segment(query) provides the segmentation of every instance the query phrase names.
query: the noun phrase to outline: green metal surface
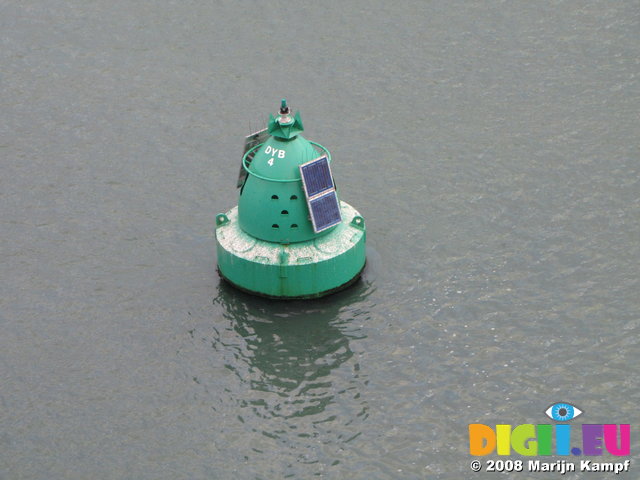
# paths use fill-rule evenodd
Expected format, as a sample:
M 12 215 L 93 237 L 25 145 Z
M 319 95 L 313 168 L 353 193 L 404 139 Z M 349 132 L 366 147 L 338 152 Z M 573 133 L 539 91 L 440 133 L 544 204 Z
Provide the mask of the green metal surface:
M 313 143 L 299 135 L 294 139 L 286 141 L 271 136 L 264 144 L 257 146 L 258 151 L 247 168 L 249 174 L 240 192 L 239 205 L 239 217 L 240 227 L 249 234 L 262 240 L 279 243 L 292 243 L 306 241 L 331 232 L 331 228 L 317 235 L 310 221 L 308 208 L 300 176 L 299 165 L 326 153 L 329 159 L 331 154 L 323 147 Z
M 366 233 L 363 219 L 356 210 L 345 202 L 341 202 L 341 213 L 345 221 L 334 228 L 332 234 L 319 237 L 308 241 L 285 245 L 263 241 L 249 235 L 240 228 L 238 221 L 238 207 L 234 207 L 230 212 L 216 216 L 217 226 L 216 230 L 218 265 L 219 273 L 232 284 L 244 290 L 264 296 L 284 298 L 310 298 L 322 296 L 337 290 L 357 279 L 365 263 L 365 249 Z
M 352 206 L 339 201 L 343 222 L 319 233 L 314 232 L 300 174 L 299 166 L 325 154 L 331 162 L 331 155 L 326 148 L 301 136 L 303 126 L 299 113 L 293 115 L 283 99 L 278 117 L 271 116 L 268 127 L 268 136 L 264 142 L 253 146 L 246 146 L 241 167 L 247 172 L 246 178 L 240 177 L 241 185 L 238 206 L 226 213 L 216 215 L 216 235 L 219 273 L 228 281 L 241 289 L 269 297 L 294 298 L 318 297 L 346 286 L 357 279 L 365 263 L 365 242 L 366 234 L 364 220 Z M 258 132 L 247 139 L 259 138 L 264 132 Z

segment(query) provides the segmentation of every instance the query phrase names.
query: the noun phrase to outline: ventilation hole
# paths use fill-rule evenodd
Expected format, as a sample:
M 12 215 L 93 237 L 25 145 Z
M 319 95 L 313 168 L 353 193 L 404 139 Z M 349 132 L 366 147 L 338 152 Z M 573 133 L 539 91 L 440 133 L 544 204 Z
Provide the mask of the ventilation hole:
M 273 200 L 278 200 L 279 196 L 278 198 L 278 195 L 272 195 L 271 198 Z
M 291 228 L 298 228 L 298 225 L 294 223 L 295 224 L 291 224 Z
M 282 210 L 281 213 L 281 215 L 287 215 L 290 213 L 286 210 Z
M 290 200 L 296 200 L 298 199 L 297 195 L 291 195 Z
M 273 223 L 272 228 L 277 229 L 279 229 L 279 225 L 278 224 L 274 224 Z

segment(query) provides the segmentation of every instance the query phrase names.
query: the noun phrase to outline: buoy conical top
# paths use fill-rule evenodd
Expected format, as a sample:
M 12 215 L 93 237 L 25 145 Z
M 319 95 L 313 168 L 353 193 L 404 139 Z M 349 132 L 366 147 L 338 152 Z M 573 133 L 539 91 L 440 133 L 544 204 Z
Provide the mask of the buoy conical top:
M 268 127 L 268 133 L 275 137 L 286 140 L 295 138 L 298 134 L 304 130 L 301 118 L 299 112 L 296 112 L 295 116 L 292 118 L 290 109 L 287 105 L 286 99 L 282 98 L 281 105 L 278 117 L 270 116 Z

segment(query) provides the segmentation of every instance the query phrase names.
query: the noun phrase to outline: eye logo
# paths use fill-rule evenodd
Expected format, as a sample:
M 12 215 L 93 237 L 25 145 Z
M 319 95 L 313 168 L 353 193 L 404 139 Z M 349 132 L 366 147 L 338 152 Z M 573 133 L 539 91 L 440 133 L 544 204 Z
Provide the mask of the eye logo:
M 579 408 L 571 404 L 562 402 L 558 402 L 549 406 L 545 413 L 547 416 L 553 420 L 562 422 L 569 421 L 577 417 L 583 413 Z

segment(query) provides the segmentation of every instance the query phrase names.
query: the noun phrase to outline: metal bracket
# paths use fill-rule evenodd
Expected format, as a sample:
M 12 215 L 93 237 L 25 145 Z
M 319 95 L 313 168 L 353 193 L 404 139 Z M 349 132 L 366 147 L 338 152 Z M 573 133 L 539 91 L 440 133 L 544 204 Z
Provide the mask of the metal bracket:
M 221 213 L 217 215 L 216 216 L 216 227 L 219 227 L 229 223 L 229 220 L 226 214 Z
M 354 227 L 364 231 L 365 229 L 365 223 L 363 217 L 356 215 L 349 224 Z
M 279 252 L 280 273 L 279 271 L 280 278 L 286 278 L 288 277 L 287 270 L 287 266 L 289 257 L 289 253 L 286 251 L 284 247 L 281 247 L 280 254 Z

